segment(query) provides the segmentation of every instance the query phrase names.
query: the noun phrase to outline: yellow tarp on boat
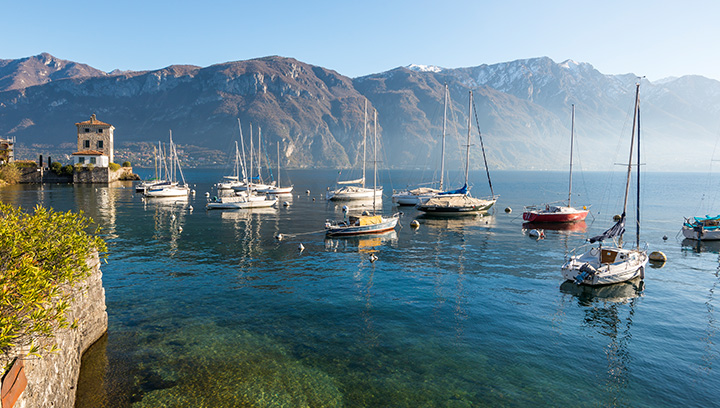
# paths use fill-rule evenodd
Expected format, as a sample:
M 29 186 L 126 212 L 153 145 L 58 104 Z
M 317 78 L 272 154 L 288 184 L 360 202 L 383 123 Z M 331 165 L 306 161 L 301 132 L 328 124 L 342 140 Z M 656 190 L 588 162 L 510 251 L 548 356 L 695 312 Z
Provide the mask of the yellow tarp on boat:
M 359 224 L 360 226 L 373 225 L 378 224 L 382 222 L 382 218 L 379 214 L 374 216 L 361 216 L 359 220 Z

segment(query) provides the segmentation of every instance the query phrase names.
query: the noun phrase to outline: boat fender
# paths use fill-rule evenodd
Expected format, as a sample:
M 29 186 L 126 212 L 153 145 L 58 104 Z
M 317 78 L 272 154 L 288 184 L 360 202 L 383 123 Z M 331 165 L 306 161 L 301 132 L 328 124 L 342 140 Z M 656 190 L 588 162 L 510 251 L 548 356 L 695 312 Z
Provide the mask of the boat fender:
M 645 276 L 644 270 L 646 269 L 644 267 L 640 267 L 639 269 L 639 273 L 640 279 L 644 280 Z

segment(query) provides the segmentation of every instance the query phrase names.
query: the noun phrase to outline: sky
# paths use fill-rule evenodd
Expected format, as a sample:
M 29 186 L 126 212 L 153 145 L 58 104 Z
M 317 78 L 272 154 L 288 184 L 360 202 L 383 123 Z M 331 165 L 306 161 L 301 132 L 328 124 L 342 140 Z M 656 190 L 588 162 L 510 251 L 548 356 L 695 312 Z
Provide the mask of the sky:
M 67 0 L 37 1 L 0 0 L 0 59 L 19 59 L 47 52 L 58 58 L 87 64 L 101 70 L 154 70 L 177 64 L 189 64 L 203 67 L 219 63 L 276 55 L 295 58 L 303 62 L 328 68 L 350 77 L 364 76 L 411 64 L 434 65 L 446 68 L 468 67 L 545 56 L 559 63 L 568 59 L 589 63 L 603 74 L 637 74 L 653 81 L 672 76 L 700 75 L 720 81 L 720 54 L 717 49 L 720 38 L 720 1 L 613 0 L 599 1 L 426 0 L 306 1 L 181 0 L 169 1 L 142 0 L 106 1 Z

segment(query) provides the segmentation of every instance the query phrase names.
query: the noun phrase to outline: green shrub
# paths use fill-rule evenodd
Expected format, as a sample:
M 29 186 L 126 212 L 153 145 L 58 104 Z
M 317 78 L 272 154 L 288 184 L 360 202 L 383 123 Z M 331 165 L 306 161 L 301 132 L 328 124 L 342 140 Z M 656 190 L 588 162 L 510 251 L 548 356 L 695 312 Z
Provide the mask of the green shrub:
M 16 165 L 12 164 L 8 164 L 0 166 L 0 180 L 2 180 L 9 184 L 13 184 L 19 182 L 21 175 L 20 171 Z
M 62 167 L 62 169 L 61 174 L 64 175 L 68 176 L 72 176 L 74 172 L 74 166 L 69 164 Z
M 129 161 L 125 161 L 122 163 L 122 167 L 132 167 L 130 162 Z
M 109 163 L 109 167 L 111 171 L 116 171 L 120 169 L 122 167 L 119 164 L 115 163 Z
M 95 167 L 93 163 L 89 163 L 85 166 L 88 171 L 92 171 L 94 168 Z
M 60 175 L 63 167 L 61 163 L 57 162 L 52 162 L 50 166 L 50 170 L 56 174 Z
M 66 314 L 72 295 L 69 289 L 87 277 L 91 271 L 87 262 L 95 250 L 104 255 L 106 243 L 96 235 L 98 230 L 91 234 L 85 232 L 94 222 L 80 213 L 60 212 L 36 206 L 32 215 L 10 205 L 0 203 L 0 272 L 0 353 L 6 354 L 14 347 L 28 347 L 31 355 L 38 355 L 39 349 L 54 350 L 57 346 L 49 344 L 55 330 L 60 328 L 77 327 L 77 321 L 69 322 Z

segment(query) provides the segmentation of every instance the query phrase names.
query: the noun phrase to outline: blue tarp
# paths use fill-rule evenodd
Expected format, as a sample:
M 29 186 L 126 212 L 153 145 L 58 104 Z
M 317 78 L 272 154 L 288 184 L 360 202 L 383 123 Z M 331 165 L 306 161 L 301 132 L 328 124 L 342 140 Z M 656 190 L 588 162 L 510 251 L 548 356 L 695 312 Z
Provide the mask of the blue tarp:
M 467 194 L 468 190 L 467 185 L 466 183 L 462 188 L 455 190 L 438 193 L 438 195 L 442 195 L 461 194 Z

